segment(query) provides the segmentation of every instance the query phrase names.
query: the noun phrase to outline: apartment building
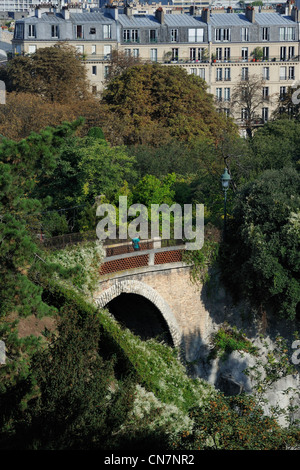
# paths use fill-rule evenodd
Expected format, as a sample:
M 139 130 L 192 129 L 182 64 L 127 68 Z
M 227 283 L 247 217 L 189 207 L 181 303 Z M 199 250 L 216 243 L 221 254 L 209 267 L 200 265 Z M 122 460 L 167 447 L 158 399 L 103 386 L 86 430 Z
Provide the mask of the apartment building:
M 24 12 L 34 8 L 39 5 L 47 2 L 44 0 L 1 0 L 0 3 L 0 12 Z
M 109 66 L 109 59 L 112 49 L 117 49 L 125 53 L 145 60 L 162 63 L 166 66 L 177 65 L 204 79 L 208 86 L 208 91 L 214 95 L 221 108 L 229 115 L 232 111 L 230 105 L 233 89 L 240 80 L 246 80 L 252 76 L 263 77 L 264 83 L 261 92 L 264 98 L 260 111 L 261 122 L 268 120 L 277 103 L 279 95 L 283 95 L 289 86 L 300 80 L 299 41 L 300 16 L 298 10 L 291 0 L 281 12 L 259 12 L 249 6 L 244 13 L 234 13 L 230 7 L 223 13 L 215 13 L 204 7 L 201 12 L 191 6 L 189 14 L 165 14 L 163 7 L 158 8 L 154 14 L 134 15 L 132 7 L 128 6 L 121 11 L 117 8 L 107 6 L 102 12 L 81 12 L 66 8 L 45 13 L 36 10 L 36 16 L 16 21 L 13 43 L 14 53 L 33 54 L 38 48 L 50 46 L 59 41 L 65 41 L 75 46 L 83 56 L 93 91 L 100 92 L 103 88 L 103 82 Z M 245 117 L 245 110 L 241 109 L 233 116 L 241 125 Z M 252 53 L 259 46 L 263 55 L 256 61 Z

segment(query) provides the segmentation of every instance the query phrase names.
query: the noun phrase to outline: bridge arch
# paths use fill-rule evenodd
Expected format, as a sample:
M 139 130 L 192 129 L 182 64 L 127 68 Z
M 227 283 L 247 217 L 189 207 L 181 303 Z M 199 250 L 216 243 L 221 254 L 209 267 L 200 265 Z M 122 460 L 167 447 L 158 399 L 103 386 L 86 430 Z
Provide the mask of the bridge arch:
M 95 303 L 101 308 L 104 308 L 111 301 L 122 294 L 127 293 L 132 294 L 136 294 L 145 298 L 151 302 L 158 309 L 165 321 L 168 327 L 175 347 L 180 349 L 181 341 L 181 332 L 178 324 L 173 312 L 168 304 L 157 291 L 148 285 L 140 281 L 132 280 L 121 280 L 123 281 L 116 280 L 112 286 L 100 293 L 100 295 L 94 299 Z

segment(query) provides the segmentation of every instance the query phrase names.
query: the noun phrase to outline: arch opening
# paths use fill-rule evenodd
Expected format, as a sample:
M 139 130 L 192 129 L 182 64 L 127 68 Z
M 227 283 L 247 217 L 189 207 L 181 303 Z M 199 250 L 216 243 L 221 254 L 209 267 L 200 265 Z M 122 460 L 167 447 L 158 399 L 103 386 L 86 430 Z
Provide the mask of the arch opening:
M 156 305 L 144 296 L 134 293 L 122 293 L 107 303 L 106 307 L 122 327 L 130 329 L 135 334 L 139 336 L 143 340 L 153 338 L 164 342 L 170 346 L 175 347 L 166 321 Z

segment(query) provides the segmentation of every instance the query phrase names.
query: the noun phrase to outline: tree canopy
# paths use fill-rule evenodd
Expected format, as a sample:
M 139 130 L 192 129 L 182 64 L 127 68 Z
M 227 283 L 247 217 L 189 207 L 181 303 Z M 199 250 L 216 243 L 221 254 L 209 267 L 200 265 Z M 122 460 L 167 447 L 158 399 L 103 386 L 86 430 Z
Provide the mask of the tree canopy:
M 300 269 L 299 258 L 300 226 L 299 222 L 300 208 L 300 175 L 294 168 L 285 168 L 280 170 L 266 170 L 256 180 L 241 187 L 234 204 L 233 217 L 229 225 L 224 250 L 223 277 L 224 281 L 231 291 L 251 300 L 254 305 L 265 308 L 271 306 L 275 313 L 290 319 L 295 319 L 297 306 L 300 301 Z
M 186 71 L 180 67 L 172 66 L 163 66 L 156 64 L 145 64 L 129 68 L 109 82 L 103 96 L 103 100 L 109 105 L 109 109 L 125 123 L 124 135 L 126 144 L 149 143 L 156 146 L 162 143 L 162 139 L 172 136 L 185 141 L 189 141 L 199 137 L 217 141 L 220 135 L 220 131 L 225 129 L 230 133 L 235 133 L 235 127 L 230 120 L 225 119 L 214 108 L 212 96 L 208 94 L 205 82 L 200 78 L 193 75 L 188 75 Z
M 73 47 L 62 43 L 58 43 L 51 47 L 40 48 L 33 54 L 25 56 L 18 56 L 9 61 L 7 68 L 6 68 L 8 91 L 13 91 L 31 93 L 35 93 L 49 101 L 62 103 L 82 99 L 88 95 L 88 85 L 85 66 L 82 63 L 79 56 Z

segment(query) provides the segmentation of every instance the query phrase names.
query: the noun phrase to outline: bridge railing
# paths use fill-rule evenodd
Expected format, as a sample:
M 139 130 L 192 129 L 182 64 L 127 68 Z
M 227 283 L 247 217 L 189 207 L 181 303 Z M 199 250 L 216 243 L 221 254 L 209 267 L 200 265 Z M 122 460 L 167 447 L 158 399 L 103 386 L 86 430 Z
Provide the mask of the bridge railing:
M 143 267 L 172 263 L 182 262 L 182 254 L 185 249 L 185 244 L 183 240 L 162 240 L 158 238 L 142 241 L 140 243 L 140 250 L 135 252 L 131 242 L 118 245 L 105 247 L 106 251 L 106 256 L 103 263 L 100 268 L 100 275 L 106 275 L 112 273 L 131 270 Z

